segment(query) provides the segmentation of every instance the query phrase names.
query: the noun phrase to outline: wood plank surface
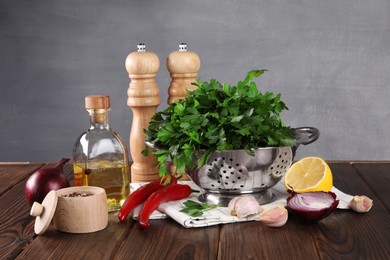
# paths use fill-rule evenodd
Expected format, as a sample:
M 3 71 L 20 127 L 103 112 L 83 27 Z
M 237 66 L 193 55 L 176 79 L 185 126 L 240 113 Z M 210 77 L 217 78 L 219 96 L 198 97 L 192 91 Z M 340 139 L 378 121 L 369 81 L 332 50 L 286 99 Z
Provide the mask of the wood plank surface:
M 36 163 L 24 164 L 0 164 L 0 171 L 1 182 L 0 189 L 0 224 L 0 259 L 14 259 L 23 250 L 25 246 L 33 240 L 36 236 L 33 230 L 34 222 L 34 218 L 29 215 L 30 208 L 25 199 L 25 183 L 28 177 L 37 170 L 44 167 L 48 167 L 48 165 L 41 163 Z M 65 167 L 67 175 L 71 175 L 69 165 Z
M 371 210 L 367 213 L 357 213 L 351 210 L 337 210 L 334 214 L 319 222 L 317 226 L 320 231 L 315 234 L 315 239 L 319 253 L 322 259 L 388 259 L 390 255 L 390 249 L 388 245 L 390 244 L 390 220 L 388 212 L 385 207 L 368 187 L 362 178 L 357 174 L 355 169 L 349 163 L 339 163 L 335 164 L 330 164 L 334 179 L 334 185 L 341 190 L 351 195 L 358 194 L 363 194 L 373 199 L 375 204 Z
M 290 214 L 287 224 L 281 228 L 271 228 L 262 226 L 255 222 L 236 224 L 223 225 L 221 229 L 219 259 L 281 259 L 285 258 L 294 259 L 386 259 L 390 253 L 387 245 L 390 243 L 390 239 L 382 240 L 390 233 L 389 224 L 389 217 L 384 206 L 380 203 L 369 212 L 361 215 L 350 210 L 338 210 L 327 218 L 320 221 L 316 224 L 309 224 L 303 223 Z M 334 177 L 334 185 L 348 194 L 365 194 L 377 201 L 377 199 L 349 163 L 330 164 Z M 231 245 L 240 245 L 232 248 Z
M 116 259 L 217 259 L 220 228 L 219 226 L 213 226 L 205 228 L 198 228 L 188 229 L 183 227 L 171 219 L 165 220 L 151 220 L 151 227 L 146 230 L 141 230 L 137 224 L 132 226 L 130 234 L 124 242 L 119 252 L 116 256 Z
M 109 214 L 109 222 L 108 227 L 101 231 L 87 234 L 73 234 L 56 231 L 52 224 L 44 234 L 36 237 L 21 253 L 16 259 L 113 259 L 114 256 L 124 238 L 128 236 L 128 228 L 124 227 L 127 223 L 119 223 L 116 212 Z
M 290 214 L 287 224 L 280 228 L 270 228 L 258 222 L 250 222 L 230 224 L 201 228 L 186 229 L 170 219 L 164 220 L 152 220 L 149 230 L 141 230 L 131 218 L 120 224 L 115 213 L 109 213 L 109 226 L 102 231 L 88 234 L 70 234 L 56 231 L 52 225 L 42 236 L 36 236 L 33 231 L 34 218 L 28 215 L 30 208 L 25 201 L 24 196 L 25 181 L 30 174 L 46 164 L 16 165 L 0 164 L 1 191 L 0 196 L 0 259 L 170 259 L 389 259 L 390 253 L 389 245 L 390 223 L 389 205 L 390 163 L 379 163 L 361 162 L 357 163 L 339 162 L 331 162 L 330 166 L 334 176 L 334 186 L 351 195 L 366 195 L 374 200 L 374 207 L 367 213 L 357 213 L 351 210 L 338 210 L 329 217 L 314 224 L 306 224 Z M 65 167 L 65 175 L 72 181 L 72 165 L 68 163 Z
M 7 182 L 7 185 L 12 185 L 12 189 L 9 190 L 1 195 L 0 202 L 1 207 L 0 210 L 0 259 L 12 259 L 18 255 L 22 251 L 24 247 L 34 239 L 35 235 L 33 229 L 34 222 L 32 217 L 29 216 L 30 208 L 24 197 L 25 183 L 22 178 L 16 178 L 20 180 L 15 186 L 12 182 Z M 34 167 L 28 169 L 23 166 L 22 169 L 26 171 L 21 175 L 26 176 Z M 16 172 L 20 171 L 15 167 Z M 1 187 L 5 187 L 3 184 Z
M 364 180 L 373 192 L 387 208 L 390 213 L 390 163 L 375 164 L 375 168 L 373 163 L 353 163 L 353 166 Z M 380 181 L 377 180 L 380 178 Z
M 55 230 L 52 224 L 44 234 L 36 237 L 31 243 L 27 245 L 23 251 L 16 259 L 58 259 L 62 258 L 71 259 L 109 259 L 113 257 L 129 231 L 124 225 L 127 223 L 120 223 L 117 217 L 117 213 L 110 213 L 108 227 L 102 231 L 86 234 L 73 234 L 60 232 Z M 72 165 L 67 163 L 64 167 L 64 173 L 72 184 L 73 176 Z M 133 225 L 128 223 L 127 227 Z M 50 165 L 44 166 L 49 167 Z
M 21 164 L 23 165 L 17 164 L 2 164 L 0 168 L 0 176 L 2 184 L 0 186 L 0 196 L 5 192 L 13 187 L 13 186 L 22 181 L 26 181 L 28 177 L 38 169 L 45 165 L 43 164 Z
M 228 224 L 222 226 L 221 230 L 219 252 L 218 259 L 306 259 L 319 259 L 313 239 L 310 235 L 307 235 L 309 230 L 312 229 L 311 225 L 305 225 L 295 220 L 291 221 L 290 218 L 284 227 L 276 228 L 268 227 L 258 222 L 252 222 Z

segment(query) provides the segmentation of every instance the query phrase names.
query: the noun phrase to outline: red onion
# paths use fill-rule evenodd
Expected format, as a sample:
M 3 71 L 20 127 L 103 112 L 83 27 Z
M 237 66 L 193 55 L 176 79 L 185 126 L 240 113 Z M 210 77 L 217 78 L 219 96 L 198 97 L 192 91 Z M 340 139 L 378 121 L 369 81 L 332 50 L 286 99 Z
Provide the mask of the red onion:
M 62 158 L 54 167 L 50 168 L 49 167 L 40 169 L 31 175 L 27 181 L 25 187 L 25 193 L 27 202 L 30 206 L 36 201 L 39 203 L 41 203 L 49 191 L 56 190 L 70 186 L 69 182 L 63 173 L 63 165 L 71 159 L 66 158 Z
M 336 194 L 332 192 L 316 192 L 298 193 L 292 192 L 292 194 L 287 200 L 287 205 L 290 211 L 294 214 L 298 216 L 303 220 L 309 222 L 314 222 L 324 218 L 328 216 L 335 211 L 340 200 L 336 200 Z

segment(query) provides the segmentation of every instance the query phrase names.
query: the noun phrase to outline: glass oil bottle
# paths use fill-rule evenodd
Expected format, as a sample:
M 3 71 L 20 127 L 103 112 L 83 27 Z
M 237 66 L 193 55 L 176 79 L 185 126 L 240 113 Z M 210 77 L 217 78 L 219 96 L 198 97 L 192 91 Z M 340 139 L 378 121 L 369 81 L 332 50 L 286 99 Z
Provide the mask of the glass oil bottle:
M 118 211 L 129 194 L 129 165 L 127 148 L 121 137 L 109 126 L 108 119 L 108 112 L 110 109 L 110 100 L 109 96 L 97 95 L 95 96 L 89 96 L 85 97 L 85 107 L 89 114 L 90 118 L 90 126 L 88 130 L 81 134 L 74 145 L 73 152 L 74 186 L 97 186 L 105 189 L 107 195 L 108 211 Z

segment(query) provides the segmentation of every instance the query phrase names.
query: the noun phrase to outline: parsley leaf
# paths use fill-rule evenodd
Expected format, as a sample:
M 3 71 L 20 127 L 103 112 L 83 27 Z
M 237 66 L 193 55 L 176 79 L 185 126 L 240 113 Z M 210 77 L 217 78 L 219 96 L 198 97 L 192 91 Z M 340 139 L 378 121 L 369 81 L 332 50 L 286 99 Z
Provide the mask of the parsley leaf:
M 188 91 L 189 96 L 185 99 L 174 102 L 163 111 L 157 113 L 153 116 L 145 133 L 147 138 L 154 144 L 161 147 L 167 147 L 167 150 L 152 150 L 153 154 L 157 157 L 159 165 L 159 173 L 161 177 L 169 174 L 167 163 L 170 159 L 175 163 L 176 169 L 182 172 L 195 167 L 202 167 L 207 161 L 210 154 L 217 150 L 243 149 L 252 155 L 251 149 L 261 147 L 293 146 L 295 144 L 294 129 L 285 125 L 280 116 L 281 112 L 289 109 L 281 99 L 281 94 L 275 94 L 271 92 L 262 93 L 253 80 L 263 74 L 267 70 L 254 70 L 249 72 L 243 81 L 239 81 L 235 87 L 227 83 L 222 84 L 213 78 L 208 82 L 199 79 L 195 84 L 196 90 Z M 142 152 L 146 155 L 149 151 L 149 147 Z
M 213 209 L 218 207 L 221 205 L 215 204 L 216 205 L 212 205 L 205 203 L 201 204 L 192 200 L 188 200 L 182 204 L 186 205 L 184 206 L 186 207 L 179 211 L 187 214 L 193 217 L 198 217 L 202 216 L 205 211 Z

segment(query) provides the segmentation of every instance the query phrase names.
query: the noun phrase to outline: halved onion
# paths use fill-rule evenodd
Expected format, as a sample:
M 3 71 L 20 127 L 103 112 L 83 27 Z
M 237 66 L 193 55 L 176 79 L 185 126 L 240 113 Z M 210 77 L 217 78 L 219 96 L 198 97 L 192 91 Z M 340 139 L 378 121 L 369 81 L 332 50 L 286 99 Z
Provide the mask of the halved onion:
M 296 215 L 306 222 L 315 222 L 320 220 L 328 216 L 335 211 L 337 207 L 339 202 L 336 198 L 336 194 L 332 192 L 315 192 L 299 193 L 291 192 L 291 196 L 287 200 L 287 205 L 290 212 Z

